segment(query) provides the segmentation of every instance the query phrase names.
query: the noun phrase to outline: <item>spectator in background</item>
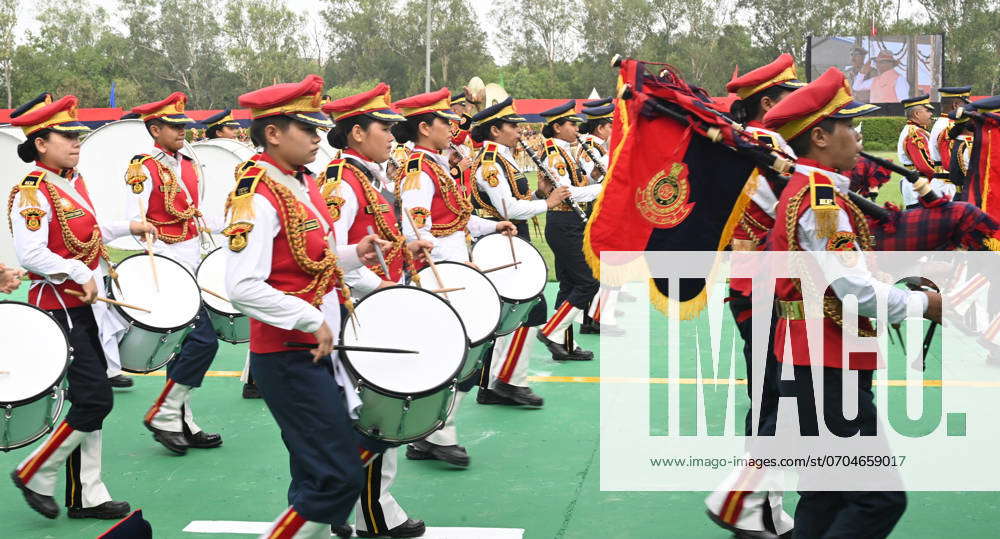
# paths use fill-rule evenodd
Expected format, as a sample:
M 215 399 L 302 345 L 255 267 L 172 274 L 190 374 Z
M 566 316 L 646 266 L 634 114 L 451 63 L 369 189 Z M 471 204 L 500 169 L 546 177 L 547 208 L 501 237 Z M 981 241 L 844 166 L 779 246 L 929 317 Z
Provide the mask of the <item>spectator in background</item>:
M 863 76 L 862 71 L 867 65 L 865 61 L 868 55 L 868 51 L 860 47 L 854 47 L 851 52 L 850 59 L 850 65 L 844 67 L 843 69 L 849 81 L 855 81 L 860 74 L 863 81 L 871 76 Z M 869 97 L 870 91 L 866 90 L 855 90 L 855 98 L 860 102 L 869 102 Z

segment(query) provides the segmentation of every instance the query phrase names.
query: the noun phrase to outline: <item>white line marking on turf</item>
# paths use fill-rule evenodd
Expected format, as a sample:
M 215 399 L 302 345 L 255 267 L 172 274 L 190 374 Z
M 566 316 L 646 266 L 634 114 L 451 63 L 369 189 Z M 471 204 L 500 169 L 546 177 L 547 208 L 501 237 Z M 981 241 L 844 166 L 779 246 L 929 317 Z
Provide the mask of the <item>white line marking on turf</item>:
M 447 527 L 428 527 L 423 537 L 425 539 L 522 539 L 524 529 L 504 528 Z M 271 524 L 269 522 L 231 521 L 193 521 L 183 529 L 184 532 L 201 533 L 259 535 L 265 533 Z

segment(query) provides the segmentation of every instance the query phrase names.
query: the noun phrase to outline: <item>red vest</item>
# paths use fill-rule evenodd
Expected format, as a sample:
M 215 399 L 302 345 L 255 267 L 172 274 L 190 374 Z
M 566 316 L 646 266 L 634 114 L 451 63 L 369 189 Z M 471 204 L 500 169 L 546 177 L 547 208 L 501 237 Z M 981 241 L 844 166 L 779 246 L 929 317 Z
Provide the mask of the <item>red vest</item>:
M 333 160 L 327 165 L 325 182 L 344 182 L 351 188 L 358 202 L 358 210 L 348 232 L 347 244 L 355 244 L 369 234 L 368 227 L 372 228 L 381 238 L 394 244 L 383 253 L 391 275 L 386 276 L 378 263 L 367 266 L 381 278 L 388 281 L 399 282 L 403 275 L 404 249 L 405 240 L 399 232 L 399 226 L 392 206 L 384 196 L 372 186 L 365 173 L 347 160 L 342 158 Z
M 796 171 L 782 193 L 776 211 L 777 219 L 768 241 L 768 250 L 779 251 L 788 251 L 790 246 L 787 224 L 786 212 L 792 199 L 804 191 L 796 217 L 796 232 L 798 221 L 810 206 L 809 176 Z M 776 326 L 774 338 L 774 352 L 779 361 L 785 362 L 790 358 L 794 365 L 810 365 L 810 359 L 806 320 L 791 320 L 779 318 Z M 822 320 L 823 352 L 822 364 L 827 367 L 843 368 L 842 355 L 842 328 L 827 316 Z M 778 300 L 787 301 L 802 301 L 802 294 L 793 279 L 777 279 L 775 293 Z M 874 370 L 877 366 L 877 355 L 873 353 L 851 353 L 849 360 L 849 368 L 856 370 Z M 837 195 L 836 202 L 840 208 L 846 210 L 851 222 L 852 229 L 857 231 L 859 223 L 855 222 L 854 213 L 849 210 L 849 202 Z M 818 185 L 833 185 L 832 181 L 825 175 L 816 172 L 814 182 Z M 858 324 L 859 331 L 872 330 L 872 326 L 868 318 L 861 317 Z M 790 339 L 792 358 L 785 357 L 785 347 L 786 339 Z
M 950 164 L 952 141 L 947 134 L 954 123 L 949 120 L 947 126 L 938 133 L 938 140 L 932 142 L 937 144 L 942 169 L 946 171 L 950 171 Z
M 436 237 L 446 237 L 456 232 L 465 230 L 471 214 L 472 206 L 462 179 L 455 180 L 435 162 L 422 151 L 414 151 L 406 163 L 406 177 L 423 172 L 428 175 L 435 184 L 435 193 L 430 208 L 432 223 L 431 232 Z
M 25 180 L 34 177 L 39 179 L 37 192 L 44 196 L 48 203 L 53 217 L 49 224 L 47 246 L 50 251 L 65 259 L 79 259 L 92 270 L 97 269 L 103 248 L 103 239 L 95 216 L 58 187 L 43 180 L 44 175 L 55 173 L 42 170 L 34 170 Z M 28 294 L 29 302 L 43 309 L 50 310 L 77 307 L 86 305 L 80 299 L 64 292 L 68 290 L 82 291 L 82 286 L 68 278 L 62 284 L 54 285 L 62 299 L 61 304 L 49 285 L 31 287 Z M 63 235 L 64 231 L 57 213 L 62 213 L 69 229 L 68 233 L 81 242 L 86 243 L 97 239 L 91 248 L 74 256 Z M 92 208 L 93 206 L 81 177 L 75 185 L 77 191 Z M 44 280 L 44 276 L 29 272 L 29 278 L 33 280 Z M 55 200 L 49 190 L 50 186 L 60 198 Z M 39 216 L 43 220 L 49 216 Z
M 275 192 L 285 189 L 277 184 L 270 184 L 264 169 L 258 165 L 245 168 L 237 182 L 236 194 L 247 188 L 251 198 L 254 192 L 265 197 L 277 211 L 280 222 L 280 231 L 273 241 L 271 271 L 266 281 L 272 287 L 318 306 L 322 303 L 322 296 L 341 285 L 335 272 L 323 283 L 321 278 L 309 291 L 302 291 L 315 282 L 315 277 L 304 270 L 295 259 L 288 237 L 288 220 L 285 216 L 283 199 Z M 317 343 L 315 337 L 310 333 L 279 328 L 251 318 L 250 350 L 255 353 L 267 353 L 287 351 L 286 342 Z M 321 261 L 327 246 L 327 238 L 319 219 L 323 219 L 332 231 L 334 225 L 327 215 L 316 215 L 304 204 L 293 198 L 295 206 L 303 219 L 301 226 L 304 230 L 304 250 L 310 260 Z M 305 174 L 305 183 L 308 187 L 310 199 L 316 208 L 324 208 L 325 204 L 312 177 Z
M 176 243 L 194 238 L 198 235 L 197 224 L 194 218 L 182 219 L 170 213 L 167 208 L 167 194 L 166 179 L 161 176 L 161 169 L 170 170 L 166 165 L 161 164 L 149 155 L 142 154 L 135 157 L 133 161 L 140 159 L 151 180 L 151 191 L 146 215 L 147 219 L 156 226 L 161 239 L 167 243 Z M 177 214 L 186 212 L 191 208 L 197 208 L 199 195 L 198 186 L 198 176 L 192 160 L 178 153 L 181 170 L 181 180 L 192 198 L 192 205 L 188 204 L 184 189 L 177 184 L 170 205 Z M 179 181 L 174 177 L 173 182 Z

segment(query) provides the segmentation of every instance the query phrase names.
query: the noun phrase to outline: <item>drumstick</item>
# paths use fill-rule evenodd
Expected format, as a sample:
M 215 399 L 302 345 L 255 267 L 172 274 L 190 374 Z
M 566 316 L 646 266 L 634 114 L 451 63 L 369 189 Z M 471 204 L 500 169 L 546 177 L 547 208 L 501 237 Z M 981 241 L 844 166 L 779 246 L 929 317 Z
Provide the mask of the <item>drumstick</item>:
M 466 288 L 464 287 L 457 287 L 455 288 L 443 288 L 435 290 L 429 290 L 429 292 L 436 293 L 444 293 L 458 291 L 463 290 Z
M 518 261 L 516 262 L 510 263 L 499 266 L 485 270 L 483 270 L 480 272 L 484 274 L 504 269 L 511 267 L 515 267 L 522 263 Z
M 389 269 L 386 262 L 383 251 L 376 241 L 374 245 L 375 250 L 378 261 L 383 271 L 386 280 L 391 280 Z M 367 229 L 368 234 L 373 235 L 375 234 L 373 227 L 369 225 Z
M 341 282 L 340 285 L 344 301 L 344 306 L 347 311 L 350 320 L 355 333 L 357 333 L 359 324 L 356 318 L 353 300 L 351 296 L 349 287 L 347 287 L 346 283 Z M 333 228 L 330 228 L 327 238 L 328 247 L 331 253 L 336 254 L 336 248 L 335 233 Z
M 137 310 L 148 313 L 152 312 L 147 309 L 133 305 L 103 297 L 98 296 L 95 300 L 127 308 Z M 74 296 L 82 298 L 85 294 L 82 292 L 74 290 L 65 290 L 66 293 Z
M 430 267 L 437 281 L 439 287 L 443 287 L 445 286 L 441 278 L 436 265 L 432 259 L 429 251 L 425 248 L 421 248 L 426 260 Z M 412 217 L 409 212 L 402 212 L 405 214 L 418 240 L 420 239 L 420 233 L 414 222 Z M 445 297 L 447 300 L 447 295 L 445 292 Z
M 514 243 L 511 235 L 507 236 L 509 243 L 510 249 L 512 256 L 512 260 L 515 264 L 515 269 L 517 269 L 516 266 L 517 261 L 516 257 Z M 504 214 L 504 219 L 509 221 L 506 201 L 505 198 L 502 202 L 502 206 Z
M 337 350 L 361 352 L 370 352 L 400 354 L 418 354 L 419 351 L 392 348 L 372 347 L 348 345 L 333 345 L 332 349 Z M 284 346 L 291 348 L 296 348 L 315 349 L 319 345 L 315 343 L 291 342 L 283 342 Z
M 227 298 L 222 295 L 218 293 L 203 287 L 199 287 L 202 291 L 219 299 L 231 303 Z
M 154 284 L 157 292 L 161 291 L 160 290 L 158 281 L 158 277 L 153 248 L 153 240 L 151 235 L 148 233 L 144 233 L 146 244 L 147 252 L 149 256 Z M 143 201 L 140 197 L 138 200 L 139 210 L 143 224 L 147 224 L 146 212 Z

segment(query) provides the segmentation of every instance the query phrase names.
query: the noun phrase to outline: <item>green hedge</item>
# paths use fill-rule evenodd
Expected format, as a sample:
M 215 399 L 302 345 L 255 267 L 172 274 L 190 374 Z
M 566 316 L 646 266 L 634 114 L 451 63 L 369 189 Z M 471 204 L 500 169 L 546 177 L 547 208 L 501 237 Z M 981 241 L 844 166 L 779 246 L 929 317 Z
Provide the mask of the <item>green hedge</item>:
M 858 119 L 862 126 L 863 143 L 866 151 L 888 151 L 895 152 L 900 133 L 907 120 L 903 117 L 883 117 L 862 117 Z

